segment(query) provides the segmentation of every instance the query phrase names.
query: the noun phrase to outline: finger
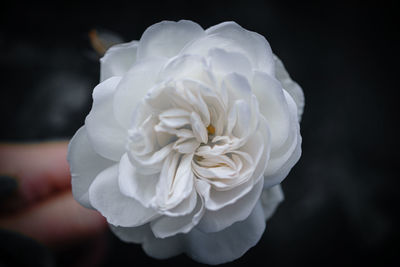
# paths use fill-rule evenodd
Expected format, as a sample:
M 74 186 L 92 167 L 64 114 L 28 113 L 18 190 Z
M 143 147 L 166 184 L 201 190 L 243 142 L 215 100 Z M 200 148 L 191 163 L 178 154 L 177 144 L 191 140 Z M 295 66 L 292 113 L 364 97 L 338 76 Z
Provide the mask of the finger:
M 0 174 L 11 176 L 16 178 L 18 182 L 18 196 L 28 202 L 33 202 L 46 196 L 53 192 L 65 189 L 70 187 L 70 180 L 69 167 L 66 159 L 68 142 L 44 142 L 46 143 L 28 144 L 0 144 Z
M 107 228 L 107 224 L 104 218 L 96 211 L 90 210 L 83 207 L 74 200 L 70 191 L 66 192 L 53 197 L 17 214 L 0 218 L 0 227 L 10 230 L 15 231 L 35 239 L 46 245 L 53 246 L 63 246 L 73 242 L 97 235 L 102 232 Z

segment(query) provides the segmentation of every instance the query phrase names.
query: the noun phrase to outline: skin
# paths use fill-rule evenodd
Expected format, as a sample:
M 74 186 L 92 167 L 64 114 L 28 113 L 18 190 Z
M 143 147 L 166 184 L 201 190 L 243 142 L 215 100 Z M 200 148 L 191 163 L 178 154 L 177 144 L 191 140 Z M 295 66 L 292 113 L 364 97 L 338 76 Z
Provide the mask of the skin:
M 74 200 L 71 191 L 71 183 L 68 163 L 66 159 L 68 142 L 46 142 L 33 144 L 0 144 L 0 174 L 14 177 L 17 181 L 18 186 L 14 193 L 0 203 L 0 228 L 18 232 L 34 239 L 50 247 L 61 247 L 71 245 L 97 236 L 107 229 L 106 221 L 98 212 L 84 208 Z

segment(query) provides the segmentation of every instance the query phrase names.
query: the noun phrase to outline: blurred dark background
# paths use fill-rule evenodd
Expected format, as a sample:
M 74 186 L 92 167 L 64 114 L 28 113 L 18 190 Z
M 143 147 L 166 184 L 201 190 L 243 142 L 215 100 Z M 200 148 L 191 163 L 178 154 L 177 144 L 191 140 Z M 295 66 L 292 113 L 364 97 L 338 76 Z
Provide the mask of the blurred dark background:
M 399 161 L 399 147 L 397 125 L 399 121 L 397 111 L 399 29 L 394 17 L 398 16 L 394 1 L 361 2 L 317 1 L 303 2 L 269 1 L 189 2 L 159 2 L 149 1 L 121 3 L 117 1 L 85 3 L 71 1 L 48 4 L 13 2 L 2 3 L 0 14 L 0 70 L 1 76 L 0 141 L 33 141 L 70 138 L 83 123 L 91 105 L 91 91 L 100 78 L 98 57 L 89 44 L 88 32 L 92 29 L 119 34 L 125 41 L 138 39 L 147 27 L 162 20 L 191 19 L 205 28 L 226 20 L 234 20 L 244 27 L 264 35 L 270 43 L 274 52 L 282 59 L 291 75 L 303 88 L 307 100 L 301 126 L 303 140 L 303 156 L 283 184 L 286 198 L 267 225 L 267 230 L 259 243 L 240 259 L 226 266 L 256 265 L 275 266 L 340 266 L 344 265 L 397 266 L 400 249 L 398 210 L 400 183 L 394 169 Z M 107 238 L 109 242 L 108 251 L 104 257 L 104 266 L 129 266 L 175 264 L 198 265 L 183 255 L 164 261 L 158 261 L 147 257 L 138 245 L 126 244 L 109 234 Z M 58 262 L 68 257 L 59 257 Z

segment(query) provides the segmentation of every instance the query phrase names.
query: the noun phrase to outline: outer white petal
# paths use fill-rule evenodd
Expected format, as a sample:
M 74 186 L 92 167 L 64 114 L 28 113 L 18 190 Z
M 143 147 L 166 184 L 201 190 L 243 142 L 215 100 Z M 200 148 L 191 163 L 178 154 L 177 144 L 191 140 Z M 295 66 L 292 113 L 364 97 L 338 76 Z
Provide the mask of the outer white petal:
M 260 113 L 266 118 L 271 134 L 271 150 L 273 151 L 282 146 L 288 137 L 290 129 L 290 116 L 287 103 L 280 83 L 266 73 L 259 72 L 255 72 L 252 83 L 253 92 L 256 96 L 259 102 Z
M 286 178 L 293 166 L 297 163 L 300 158 L 301 154 L 301 137 L 300 135 L 296 135 L 296 139 L 294 149 L 293 151 L 285 161 L 279 158 L 280 162 L 284 162 L 277 171 L 272 174 L 265 175 L 265 187 L 269 187 L 278 184 Z
M 256 151 L 256 146 L 261 147 L 260 143 L 263 142 L 263 150 L 253 174 L 254 181 L 257 181 L 258 177 L 262 178 L 268 165 L 268 160 L 269 162 L 271 148 L 270 144 L 271 136 L 266 120 L 260 116 L 260 122 L 258 132 L 251 136 L 245 145 L 240 150 L 245 152 L 250 153 L 251 151 Z
M 269 44 L 265 38 L 257 33 L 246 30 L 234 22 L 225 22 L 214 26 L 206 30 L 206 36 L 185 47 L 182 53 L 186 53 L 202 55 L 207 55 L 209 50 L 215 48 L 221 48 L 227 51 L 238 52 L 247 55 L 254 68 L 268 73 L 272 75 L 274 74 L 274 63 L 272 51 Z
M 132 198 L 127 197 L 121 193 L 118 184 L 118 164 L 115 164 L 100 173 L 95 179 L 89 189 L 89 196 L 90 202 L 94 208 L 98 210 L 107 220 L 111 224 L 118 226 L 129 227 L 142 225 L 150 221 L 158 215 L 153 209 L 144 207 L 137 201 Z
M 279 204 L 284 200 L 284 196 L 280 185 L 278 185 L 271 187 L 263 190 L 263 191 L 261 195 L 261 204 L 263 208 L 265 219 L 267 220 L 272 216 L 276 209 Z
M 115 226 L 111 224 L 109 224 L 109 226 L 112 232 L 119 238 L 124 242 L 139 243 L 137 244 L 142 243 L 147 239 L 149 235 L 153 235 L 150 228 L 148 223 L 143 225 L 135 227 L 127 227 Z
M 110 224 L 110 229 L 122 240 L 126 242 L 138 243 L 142 243 L 143 250 L 150 256 L 157 259 L 166 259 L 175 256 L 184 252 L 184 244 L 183 235 L 176 235 L 172 237 L 164 238 L 156 238 L 152 232 L 149 223 L 141 226 L 135 227 L 116 227 Z
M 235 122 L 232 126 L 232 124 L 228 124 L 228 128 L 229 134 L 233 134 L 233 136 L 243 139 L 247 137 L 251 129 L 250 125 L 253 118 L 252 117 L 251 109 L 250 105 L 243 100 L 241 99 L 240 99 L 235 101 L 229 113 L 230 117 L 233 117 Z
M 123 76 L 130 68 L 136 60 L 136 56 L 138 44 L 138 41 L 132 41 L 128 43 L 118 44 L 113 46 L 108 49 L 105 54 L 100 60 L 100 82 L 101 82 L 111 77 L 116 76 Z
M 251 85 L 246 77 L 240 74 L 234 73 L 230 73 L 223 77 L 222 81 L 221 86 L 226 92 L 229 99 L 228 106 L 232 108 L 233 104 L 237 101 L 242 101 L 249 105 L 252 105 L 252 100 L 253 94 Z M 252 129 L 251 132 L 255 129 Z
M 136 62 L 136 63 L 124 76 L 117 87 L 114 98 L 114 107 L 115 116 L 119 123 L 128 129 L 132 124 L 133 116 L 135 109 L 140 101 L 145 97 L 148 91 L 154 84 L 158 76 L 160 70 L 165 62 L 165 59 L 155 58 L 148 58 L 148 59 Z
M 191 21 L 183 20 L 177 22 L 169 21 L 164 21 L 153 25 L 146 29 L 141 38 L 138 49 L 138 58 L 140 59 L 148 57 L 165 57 L 169 58 L 178 54 L 186 44 L 194 40 L 199 38 L 204 35 L 204 30 L 197 24 Z
M 103 170 L 116 163 L 104 158 L 99 155 L 92 149 L 87 136 L 86 127 L 82 126 L 75 134 L 71 140 L 68 147 L 68 154 L 67 158 L 70 166 L 71 175 L 72 191 L 75 199 L 82 205 L 88 208 L 92 208 L 89 199 L 88 190 L 90 185 L 97 175 Z
M 250 215 L 246 220 L 236 223 L 222 231 L 213 233 L 204 233 L 194 228 L 186 237 L 186 253 L 192 257 L 193 259 L 202 263 L 211 264 L 220 264 L 232 261 L 242 256 L 245 252 L 256 244 L 260 239 L 265 229 L 265 225 L 264 214 L 260 203 L 257 203 Z
M 118 178 L 119 186 L 121 193 L 128 197 L 132 197 L 141 203 L 145 207 L 150 207 L 154 197 L 156 185 L 159 179 L 159 174 L 147 175 L 142 174 L 136 171 L 136 167 L 132 165 L 127 155 L 128 154 L 124 154 L 121 159 L 119 166 L 119 173 Z
M 202 57 L 196 55 L 184 54 L 170 59 L 164 66 L 160 73 L 159 79 L 162 81 L 169 80 L 185 80 L 190 79 L 198 81 L 202 81 L 204 83 L 209 84 L 212 82 L 210 77 L 208 76 L 207 69 L 208 68 L 206 60 Z
M 219 73 L 223 76 L 230 73 L 235 73 L 243 75 L 249 79 L 252 73 L 252 67 L 247 57 L 243 54 L 235 52 L 228 52 L 223 49 L 217 48 L 209 50 L 210 63 L 213 73 Z
M 124 152 L 127 139 L 127 133 L 125 129 L 121 127 L 114 117 L 113 108 L 113 98 L 116 87 L 120 81 L 120 77 L 113 77 L 101 83 L 93 89 L 93 103 L 91 111 L 86 118 L 85 123 L 89 140 L 91 143 L 94 150 L 95 151 L 102 156 L 111 160 L 118 161 Z
M 207 233 L 214 232 L 218 232 L 230 226 L 236 222 L 245 220 L 250 214 L 259 200 L 263 187 L 263 179 L 260 179 L 257 184 L 255 184 L 252 190 L 233 204 L 226 206 L 219 210 L 215 211 L 206 211 L 201 221 L 196 228 L 203 232 Z
M 295 103 L 291 96 L 285 91 L 285 97 L 288 104 L 290 113 L 291 121 L 291 131 L 288 138 L 283 146 L 276 151 L 272 151 L 268 165 L 265 172 L 265 181 L 264 186 L 269 187 L 280 183 L 288 174 L 291 169 L 296 163 L 299 159 L 301 155 L 301 140 L 300 129 L 299 124 L 297 120 L 297 108 Z
M 301 88 L 296 82 L 292 80 L 285 68 L 281 60 L 276 56 L 274 56 L 275 64 L 276 67 L 275 72 L 276 77 L 281 83 L 284 89 L 291 95 L 295 102 L 297 106 L 298 112 L 298 118 L 300 122 L 300 120 L 303 113 L 305 101 L 304 96 L 304 94 Z
M 152 234 L 146 236 L 146 241 L 141 245 L 146 254 L 154 258 L 159 259 L 166 259 L 180 254 L 184 252 L 185 246 L 184 239 L 184 235 L 179 234 L 171 237 L 165 238 L 157 238 Z

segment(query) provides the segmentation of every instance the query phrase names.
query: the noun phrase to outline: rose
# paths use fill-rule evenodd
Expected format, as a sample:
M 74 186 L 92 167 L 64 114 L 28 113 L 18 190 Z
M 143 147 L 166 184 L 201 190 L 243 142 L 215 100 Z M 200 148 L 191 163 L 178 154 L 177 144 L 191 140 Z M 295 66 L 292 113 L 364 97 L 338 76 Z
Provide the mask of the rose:
M 85 207 L 97 209 L 106 218 L 112 231 L 122 240 L 141 244 L 147 254 L 156 258 L 167 258 L 183 252 L 202 263 L 217 264 L 236 259 L 257 243 L 265 230 L 265 223 L 283 198 L 280 184 L 301 155 L 299 124 L 304 102 L 302 90 L 289 76 L 279 59 L 274 56 L 268 43 L 261 35 L 246 30 L 233 22 L 222 23 L 205 30 L 192 21 L 168 22 L 155 24 L 146 30 L 140 40 L 111 47 L 101 60 L 101 82 L 93 91 L 93 106 L 83 125 L 70 142 L 68 158 L 71 168 L 73 195 Z

